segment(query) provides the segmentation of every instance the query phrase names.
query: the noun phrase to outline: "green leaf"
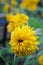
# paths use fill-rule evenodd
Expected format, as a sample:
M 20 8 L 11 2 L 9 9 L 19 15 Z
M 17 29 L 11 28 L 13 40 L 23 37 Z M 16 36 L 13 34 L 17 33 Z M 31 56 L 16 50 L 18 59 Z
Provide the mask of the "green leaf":
M 9 65 L 7 61 L 5 61 L 7 60 L 2 57 L 4 56 L 0 56 L 4 61 L 6 65 Z
M 29 24 L 31 27 L 38 28 L 42 28 L 42 26 L 38 20 L 34 18 L 30 18 L 29 20 Z
M 5 48 L 1 50 L 0 51 L 0 56 L 6 54 L 7 53 L 11 53 L 10 49 L 8 47 L 6 48 Z
M 0 50 L 0 56 L 9 52 L 8 51 L 5 47 L 5 49 Z

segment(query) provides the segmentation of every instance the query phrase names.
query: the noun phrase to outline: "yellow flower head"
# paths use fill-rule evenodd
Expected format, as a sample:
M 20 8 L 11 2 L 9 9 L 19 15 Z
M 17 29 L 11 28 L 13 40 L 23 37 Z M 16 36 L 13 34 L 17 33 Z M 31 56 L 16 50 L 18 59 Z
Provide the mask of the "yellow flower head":
M 9 23 L 11 24 L 8 24 L 7 28 L 8 32 L 12 32 L 15 28 L 14 24 L 13 23 Z
M 39 49 L 37 45 L 38 44 L 40 43 L 37 41 L 38 37 L 34 34 L 36 34 L 34 30 L 32 30 L 34 29 L 29 27 L 31 26 L 26 25 L 25 27 L 24 25 L 21 27 L 17 27 L 11 34 L 11 38 L 9 43 L 11 47 L 12 52 L 16 54 L 16 55 L 25 56 L 33 53 L 37 50 Z
M 27 8 L 31 11 L 35 11 L 37 9 L 37 5 L 33 3 L 31 3 Z
M 15 17 L 15 21 L 21 24 L 26 23 L 28 22 L 26 21 L 30 18 L 26 15 L 24 14 L 16 14 Z
M 35 11 L 37 8 L 37 4 L 38 4 L 40 0 L 23 0 L 20 5 L 22 8 L 29 9 L 31 11 Z
M 6 16 L 7 22 L 11 23 L 10 22 L 10 21 L 13 16 L 13 14 L 7 14 Z
M 9 32 L 12 32 L 16 27 L 21 26 L 25 23 L 27 24 L 27 20 L 30 18 L 24 14 L 18 14 L 14 15 L 13 16 L 11 15 L 9 16 L 8 14 L 7 19 L 9 22 L 8 28 Z
M 20 17 L 23 23 L 24 22 L 28 22 L 26 21 L 30 18 L 29 17 L 23 14 L 21 14 Z
M 11 6 L 15 6 L 16 4 L 15 0 L 11 0 Z
M 7 12 L 8 12 L 9 9 L 9 5 L 7 3 L 4 7 L 4 11 Z
M 43 55 L 41 55 L 38 59 L 38 60 L 40 64 L 41 65 L 43 65 Z
M 21 7 L 26 8 L 28 8 L 26 7 L 30 4 L 31 0 L 23 0 L 20 5 Z
M 36 4 L 40 2 L 40 0 L 30 0 Z
M 28 22 L 26 21 L 30 18 L 26 15 L 24 14 L 17 14 L 19 13 L 15 14 L 17 15 L 7 14 L 6 18 L 9 23 L 13 23 L 12 22 L 14 23 L 17 22 L 21 23 L 22 22 Z

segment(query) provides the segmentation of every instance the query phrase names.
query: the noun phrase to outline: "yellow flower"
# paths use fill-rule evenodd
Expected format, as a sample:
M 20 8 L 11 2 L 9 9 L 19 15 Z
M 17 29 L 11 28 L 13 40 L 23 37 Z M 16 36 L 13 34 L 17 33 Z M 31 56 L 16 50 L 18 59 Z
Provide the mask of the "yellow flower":
M 12 32 L 15 28 L 14 24 L 13 23 L 9 23 L 11 24 L 8 24 L 7 28 L 8 32 Z
M 25 21 L 26 23 L 29 18 L 27 15 L 23 14 L 18 14 L 18 13 L 15 15 L 11 14 L 7 14 L 6 18 L 9 23 L 11 22 L 11 24 L 13 20 L 13 23 L 17 22 L 21 23 L 22 21 L 24 23 Z
M 15 0 L 11 0 L 11 6 L 15 6 L 16 4 Z
M 32 0 L 32 2 L 36 3 L 36 4 L 40 2 L 40 0 Z
M 26 8 L 27 7 L 27 3 L 25 4 L 24 2 L 19 5 L 23 8 Z
M 21 4 L 19 5 L 23 8 L 28 8 L 26 7 L 30 4 L 31 0 L 23 0 Z
M 4 7 L 4 11 L 7 12 L 8 12 L 9 9 L 9 5 L 7 3 Z
M 22 8 L 29 9 L 31 11 L 35 11 L 37 8 L 37 4 L 38 4 L 40 0 L 23 0 L 20 5 Z
M 43 65 L 43 55 L 41 55 L 38 59 L 38 60 L 40 64 L 41 65 Z
M 7 16 L 7 20 L 9 23 L 8 27 L 7 28 L 9 32 L 12 32 L 16 27 L 21 26 L 25 24 L 28 24 L 27 20 L 30 18 L 24 14 L 18 14 L 14 15 L 8 14 Z
M 22 22 L 26 22 L 29 18 L 29 17 L 23 14 L 22 13 L 20 17 L 22 21 Z
M 10 21 L 13 16 L 13 14 L 7 14 L 6 17 L 7 22 L 11 23 L 10 22 Z
M 27 22 L 28 19 L 29 21 L 29 17 L 27 15 L 23 14 L 16 14 L 15 18 L 15 22 L 16 21 L 23 24 L 23 23 Z
M 37 50 L 39 50 L 38 46 L 36 46 L 40 43 L 37 41 L 38 37 L 34 35 L 37 34 L 35 32 L 32 27 L 31 29 L 30 26 L 26 25 L 25 27 L 24 25 L 21 27 L 17 27 L 11 34 L 10 42 L 9 42 L 12 52 L 16 54 L 17 55 L 24 56 L 29 55 L 33 53 Z
M 35 11 L 37 9 L 37 5 L 33 3 L 31 3 L 27 8 L 31 11 Z

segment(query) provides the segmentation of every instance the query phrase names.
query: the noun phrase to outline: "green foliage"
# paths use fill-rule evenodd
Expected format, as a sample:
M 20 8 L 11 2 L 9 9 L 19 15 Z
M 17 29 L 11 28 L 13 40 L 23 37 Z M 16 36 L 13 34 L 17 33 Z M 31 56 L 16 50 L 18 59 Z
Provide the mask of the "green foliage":
M 43 27 L 37 18 L 30 18 L 29 23 L 30 26 L 36 28 L 34 29 L 41 28 Z

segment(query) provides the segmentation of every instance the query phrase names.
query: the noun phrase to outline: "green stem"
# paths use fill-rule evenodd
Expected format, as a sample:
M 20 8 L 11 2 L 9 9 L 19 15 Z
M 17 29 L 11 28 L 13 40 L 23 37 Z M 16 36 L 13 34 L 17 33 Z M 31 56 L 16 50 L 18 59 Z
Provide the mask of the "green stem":
M 34 53 L 33 61 L 34 59 L 33 65 L 37 64 L 36 63 L 36 53 Z
M 14 55 L 13 65 L 17 65 L 17 57 L 18 56 Z

